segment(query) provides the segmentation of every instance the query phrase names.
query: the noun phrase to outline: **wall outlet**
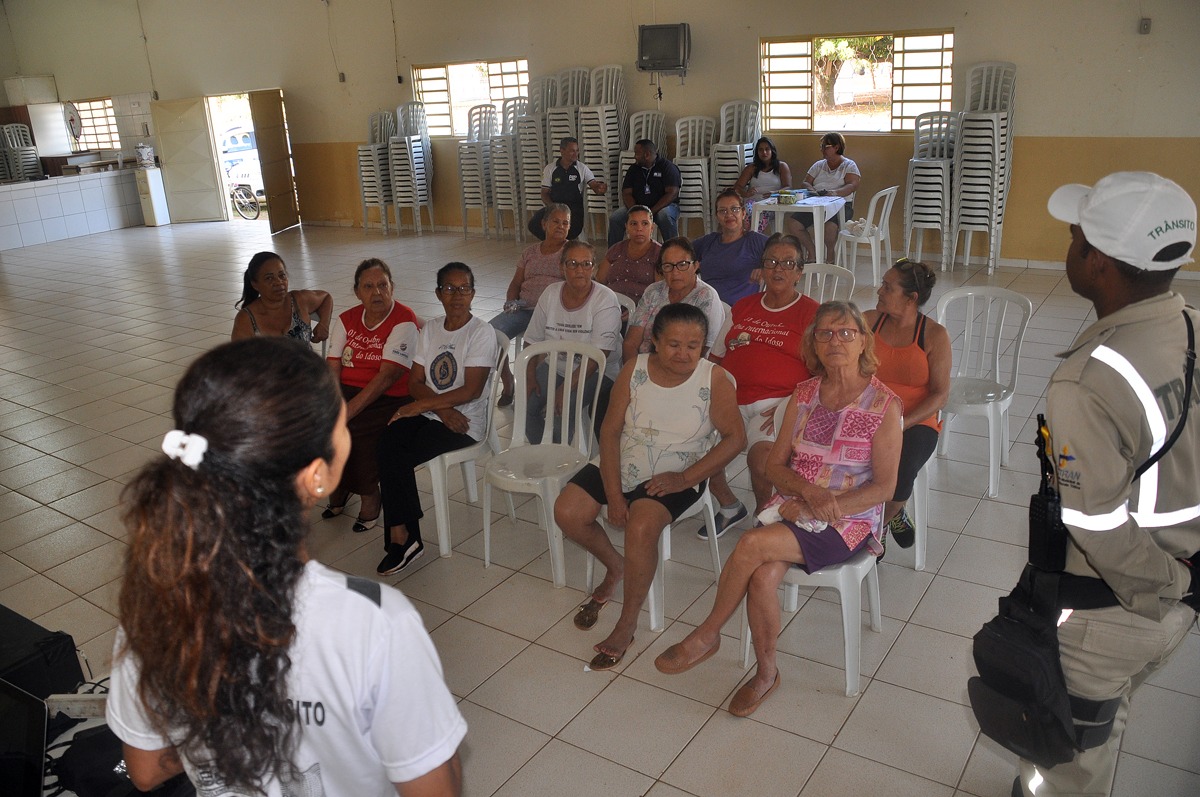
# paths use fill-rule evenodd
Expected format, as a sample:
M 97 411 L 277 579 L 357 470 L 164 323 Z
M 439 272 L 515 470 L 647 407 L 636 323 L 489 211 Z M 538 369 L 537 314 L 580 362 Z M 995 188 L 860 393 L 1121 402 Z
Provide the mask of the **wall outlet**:
M 1144 35 L 1148 35 L 1151 31 L 1151 18 L 1141 18 L 1139 22 L 1138 33 Z
M 345 73 L 343 72 L 339 72 L 338 74 L 338 78 L 340 83 L 345 83 L 346 81 Z

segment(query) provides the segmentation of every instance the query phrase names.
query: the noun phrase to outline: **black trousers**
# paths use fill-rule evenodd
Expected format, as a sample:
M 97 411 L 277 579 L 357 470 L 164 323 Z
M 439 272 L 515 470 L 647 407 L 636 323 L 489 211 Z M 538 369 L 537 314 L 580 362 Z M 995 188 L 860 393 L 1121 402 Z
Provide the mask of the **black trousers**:
M 390 530 L 392 526 L 405 525 L 411 539 L 421 539 L 419 521 L 423 516 L 415 475 L 415 468 L 441 454 L 471 445 L 478 441 L 468 435 L 452 431 L 439 421 L 422 416 L 403 418 L 387 426 L 381 437 L 378 448 L 380 481 L 384 519 L 384 537 L 385 551 L 392 545 Z

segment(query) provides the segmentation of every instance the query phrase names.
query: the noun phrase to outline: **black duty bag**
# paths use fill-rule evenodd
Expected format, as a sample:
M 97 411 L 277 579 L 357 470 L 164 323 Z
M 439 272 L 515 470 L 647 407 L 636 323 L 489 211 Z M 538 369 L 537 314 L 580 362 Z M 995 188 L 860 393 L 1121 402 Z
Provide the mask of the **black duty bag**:
M 58 779 L 58 786 L 81 797 L 135 797 L 145 794 L 152 794 L 156 797 L 194 797 L 197 792 L 184 774 L 177 775 L 149 793 L 136 789 L 127 776 L 121 741 L 114 735 L 107 724 L 79 731 L 67 744 L 67 748 L 60 758 L 51 760 L 51 770 Z
M 1048 582 L 1037 586 L 1056 595 L 1056 574 L 1036 573 L 1034 568 L 1027 567 L 1018 586 L 1011 595 L 1000 599 L 998 616 L 985 624 L 974 637 L 973 652 L 979 675 L 968 680 L 968 693 L 972 708 L 982 731 L 1007 749 L 1040 766 L 1048 768 L 1072 760 L 1081 748 L 1077 746 L 1070 700 L 1060 662 L 1055 613 L 1051 604 L 1034 601 L 1030 581 L 1035 578 Z
M 0 604 L 0 677 L 42 700 L 52 694 L 73 693 L 84 680 L 72 636 L 63 632 L 52 632 Z

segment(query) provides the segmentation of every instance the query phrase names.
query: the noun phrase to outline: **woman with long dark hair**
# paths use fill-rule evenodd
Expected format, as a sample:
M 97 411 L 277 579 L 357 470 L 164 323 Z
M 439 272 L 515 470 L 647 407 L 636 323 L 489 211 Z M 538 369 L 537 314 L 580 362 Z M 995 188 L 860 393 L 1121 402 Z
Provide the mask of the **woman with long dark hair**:
M 243 295 L 234 306 L 239 308 L 231 336 L 232 340 L 261 335 L 283 335 L 307 343 L 319 343 L 326 340 L 330 333 L 333 304 L 330 294 L 322 290 L 289 290 L 288 274 L 283 259 L 273 251 L 257 252 L 251 259 L 243 276 Z M 316 326 L 310 326 L 310 318 L 313 312 L 319 314 Z
M 278 338 L 258 338 L 226 344 L 202 356 L 186 372 L 175 393 L 174 428 L 163 440 L 164 455 L 146 466 L 128 487 L 124 499 L 129 548 L 120 600 L 121 628 L 117 638 L 107 721 L 124 744 L 129 776 L 138 789 L 148 790 L 183 770 L 208 795 L 263 794 L 458 795 L 462 776 L 457 751 L 467 727 L 444 683 L 439 659 L 414 607 L 395 589 L 333 571 L 308 558 L 304 543 L 311 508 L 337 483 L 351 447 L 345 408 L 336 382 L 318 355 Z
M 777 148 L 771 139 L 765 136 L 759 138 L 755 146 L 755 155 L 753 161 L 744 168 L 734 186 L 735 190 L 748 201 L 769 197 L 772 193 L 791 187 L 791 173 L 788 164 L 779 158 Z

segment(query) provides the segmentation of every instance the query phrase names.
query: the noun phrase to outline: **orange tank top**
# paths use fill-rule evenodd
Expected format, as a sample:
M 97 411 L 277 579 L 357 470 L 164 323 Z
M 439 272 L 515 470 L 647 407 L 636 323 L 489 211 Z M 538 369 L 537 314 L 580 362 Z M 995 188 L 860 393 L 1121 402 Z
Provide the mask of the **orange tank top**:
M 903 408 L 913 406 L 929 396 L 929 366 L 928 357 L 924 349 L 924 339 L 926 316 L 919 313 L 913 342 L 905 346 L 891 347 L 878 334 L 888 317 L 881 313 L 871 331 L 876 334 L 875 348 L 879 361 L 879 366 L 875 376 L 901 398 Z M 937 413 L 918 424 L 928 426 L 940 432 L 942 427 Z

